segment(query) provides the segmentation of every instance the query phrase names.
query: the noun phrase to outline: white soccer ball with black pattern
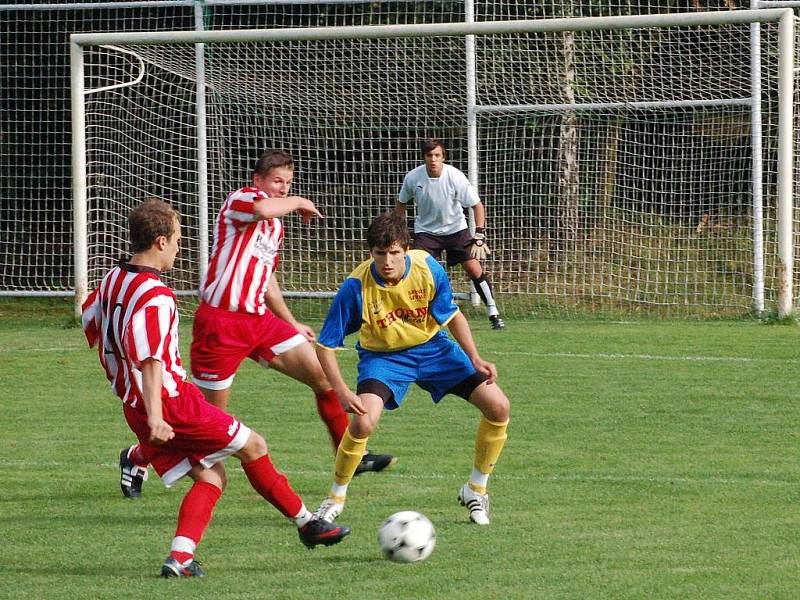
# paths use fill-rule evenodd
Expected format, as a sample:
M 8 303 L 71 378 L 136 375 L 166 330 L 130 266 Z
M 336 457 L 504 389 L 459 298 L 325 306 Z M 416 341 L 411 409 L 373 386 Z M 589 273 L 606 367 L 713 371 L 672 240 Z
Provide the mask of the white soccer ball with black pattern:
M 424 560 L 429 557 L 435 547 L 436 537 L 434 526 L 428 518 L 416 511 L 402 511 L 392 515 L 386 519 L 380 528 L 378 537 L 380 546 L 386 558 L 395 562 L 410 563 Z

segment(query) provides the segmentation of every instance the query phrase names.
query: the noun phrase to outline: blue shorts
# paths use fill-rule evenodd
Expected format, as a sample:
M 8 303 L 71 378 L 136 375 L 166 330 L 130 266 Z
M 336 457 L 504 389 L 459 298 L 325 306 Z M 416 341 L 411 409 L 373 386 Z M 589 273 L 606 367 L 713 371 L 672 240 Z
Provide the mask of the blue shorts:
M 395 352 L 376 352 L 357 347 L 359 355 L 358 374 L 358 383 L 371 379 L 379 380 L 393 392 L 393 398 L 385 403 L 385 408 L 389 410 L 396 409 L 401 405 L 411 383 L 415 383 L 429 393 L 436 404 L 457 385 L 475 374 L 476 370 L 461 347 L 441 332 L 424 344 Z

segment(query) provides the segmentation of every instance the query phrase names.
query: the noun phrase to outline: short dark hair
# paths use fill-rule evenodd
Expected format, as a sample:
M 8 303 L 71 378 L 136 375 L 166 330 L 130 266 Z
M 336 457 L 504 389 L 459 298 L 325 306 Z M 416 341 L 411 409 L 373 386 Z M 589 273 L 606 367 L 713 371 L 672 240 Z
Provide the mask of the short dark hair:
M 170 204 L 158 198 L 151 197 L 134 208 L 129 214 L 128 220 L 129 228 L 129 236 L 132 252 L 136 253 L 148 250 L 152 247 L 158 237 L 162 236 L 169 237 L 175 233 L 175 221 L 180 222 L 180 215 Z
M 404 248 L 409 247 L 410 237 L 405 217 L 393 211 L 389 211 L 380 214 L 373 219 L 368 228 L 366 236 L 367 243 L 370 250 L 374 248 L 385 249 L 389 247 L 396 242 Z
M 273 149 L 265 151 L 258 160 L 253 170 L 253 175 L 259 175 L 266 176 L 272 169 L 279 168 L 285 168 L 294 169 L 293 159 L 289 153 L 282 150 Z
M 440 147 L 444 156 L 446 157 L 447 153 L 446 147 L 444 143 L 441 139 L 435 138 L 428 138 L 422 146 L 422 153 L 423 157 L 430 152 L 436 148 Z

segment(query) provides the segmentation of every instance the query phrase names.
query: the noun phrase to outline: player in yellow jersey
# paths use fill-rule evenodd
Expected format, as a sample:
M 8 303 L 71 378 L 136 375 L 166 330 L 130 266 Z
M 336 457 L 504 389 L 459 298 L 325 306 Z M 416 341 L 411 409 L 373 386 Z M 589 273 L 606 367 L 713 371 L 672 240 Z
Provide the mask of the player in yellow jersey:
M 317 342 L 317 353 L 323 369 L 346 411 L 354 414 L 336 453 L 334 482 L 329 495 L 317 511 L 318 517 L 332 522 L 343 511 L 348 486 L 363 454 L 368 438 L 375 429 L 384 409 L 393 410 L 401 406 L 410 384 L 415 383 L 430 393 L 436 404 L 447 394 L 459 395 L 479 409 L 481 417 L 476 436 L 473 468 L 468 481 L 459 491 L 458 499 L 469 511 L 470 520 L 481 525 L 489 525 L 489 497 L 486 489 L 489 477 L 504 446 L 510 410 L 509 401 L 496 382 L 497 368 L 479 355 L 466 319 L 454 302 L 450 283 L 442 266 L 424 250 L 409 250 L 409 234 L 403 217 L 390 211 L 377 216 L 368 227 L 367 240 L 371 258 L 358 266 L 342 284 L 330 308 Z M 357 388 L 355 394 L 345 383 L 334 351 L 343 345 L 346 336 L 359 331 L 357 350 L 359 355 Z M 456 342 L 449 338 L 443 327 L 447 327 Z

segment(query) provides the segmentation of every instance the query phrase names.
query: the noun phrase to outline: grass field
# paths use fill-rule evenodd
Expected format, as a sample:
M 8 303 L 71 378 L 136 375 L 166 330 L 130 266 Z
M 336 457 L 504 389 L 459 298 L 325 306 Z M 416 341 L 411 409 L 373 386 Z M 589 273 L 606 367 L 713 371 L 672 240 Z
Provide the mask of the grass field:
M 800 333 L 796 325 L 767 325 L 751 321 L 690 322 L 512 321 L 504 333 L 491 332 L 483 320 L 473 319 L 483 356 L 498 363 L 502 386 L 513 402 L 508 444 L 491 481 L 493 523 L 484 529 L 470 524 L 455 495 L 469 472 L 478 413 L 455 397 L 435 406 L 416 388 L 400 411 L 385 415 L 369 446 L 400 457 L 393 472 L 356 478 L 341 522 L 352 525 L 354 533 L 339 546 L 308 551 L 298 541 L 293 527 L 251 490 L 239 466 L 229 460 L 230 484 L 197 555 L 209 575 L 203 580 L 162 580 L 156 577 L 169 545 L 184 484 L 167 491 L 152 475 L 141 502 L 123 501 L 118 486 L 117 454 L 132 439 L 92 351 L 86 349 L 80 329 L 68 326 L 70 306 L 66 301 L 0 301 L 0 379 L 4 396 L 0 426 L 0 598 L 461 598 L 796 598 L 800 587 Z M 283 377 L 246 364 L 233 388 L 232 411 L 267 438 L 276 462 L 313 510 L 331 484 L 332 452 L 307 390 Z M 375 538 L 383 518 L 403 508 L 423 511 L 437 526 L 438 546 L 428 561 L 410 566 L 383 561 Z M 355 376 L 355 353 L 341 353 L 344 371 Z M 184 358 L 190 335 L 187 321 L 182 330 Z

